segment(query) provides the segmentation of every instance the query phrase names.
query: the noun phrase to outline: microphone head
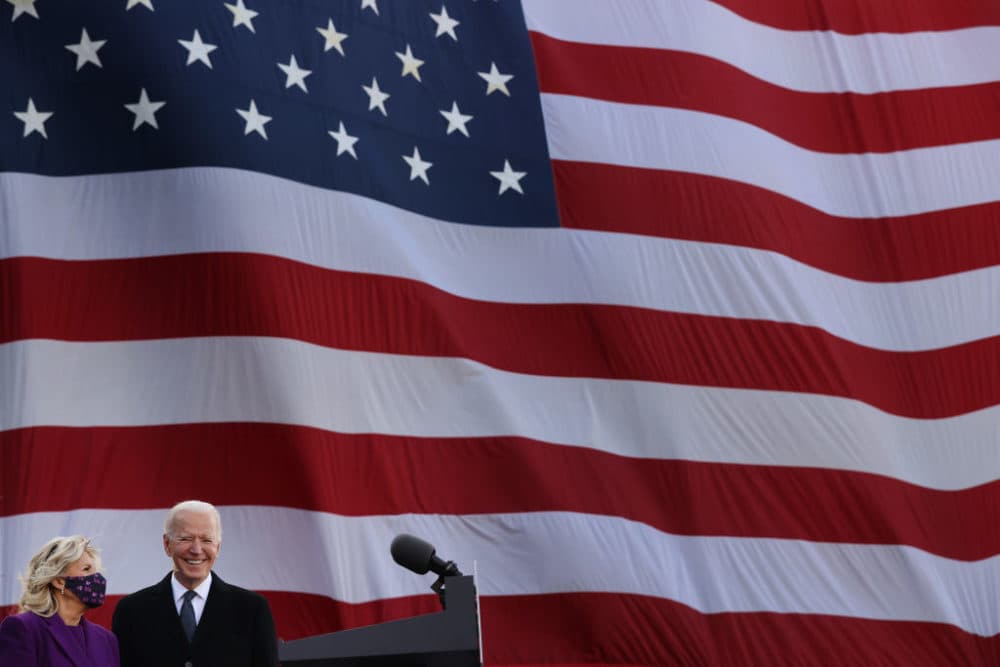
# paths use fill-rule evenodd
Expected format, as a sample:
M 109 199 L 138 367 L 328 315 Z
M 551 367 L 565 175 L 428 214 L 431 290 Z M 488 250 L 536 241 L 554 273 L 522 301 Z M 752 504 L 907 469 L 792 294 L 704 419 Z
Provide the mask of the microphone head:
M 396 563 L 418 574 L 425 574 L 429 571 L 435 555 L 435 548 L 427 542 L 417 537 L 407 534 L 400 534 L 392 541 L 390 549 L 392 557 Z

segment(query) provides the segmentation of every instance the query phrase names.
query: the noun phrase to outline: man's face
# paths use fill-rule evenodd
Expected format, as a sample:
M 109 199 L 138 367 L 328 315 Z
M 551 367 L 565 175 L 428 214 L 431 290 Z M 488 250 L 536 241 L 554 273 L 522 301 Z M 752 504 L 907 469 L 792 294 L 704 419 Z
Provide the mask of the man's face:
M 172 535 L 163 535 L 164 550 L 173 561 L 176 577 L 180 583 L 189 589 L 195 588 L 208 577 L 219 551 L 221 544 L 213 515 L 208 513 L 182 511 L 176 515 L 172 528 Z

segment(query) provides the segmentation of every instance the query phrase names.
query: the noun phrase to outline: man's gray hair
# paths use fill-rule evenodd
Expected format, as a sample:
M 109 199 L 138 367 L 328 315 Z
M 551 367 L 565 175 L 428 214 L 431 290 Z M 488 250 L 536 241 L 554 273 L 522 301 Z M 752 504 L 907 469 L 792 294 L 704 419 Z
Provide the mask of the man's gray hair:
M 222 532 L 221 516 L 217 508 L 210 503 L 198 500 L 187 500 L 176 504 L 168 511 L 164 523 L 164 534 L 173 540 L 174 536 L 174 526 L 177 517 L 180 513 L 187 512 L 203 514 L 209 514 L 213 516 L 216 528 L 216 539 L 221 542 Z

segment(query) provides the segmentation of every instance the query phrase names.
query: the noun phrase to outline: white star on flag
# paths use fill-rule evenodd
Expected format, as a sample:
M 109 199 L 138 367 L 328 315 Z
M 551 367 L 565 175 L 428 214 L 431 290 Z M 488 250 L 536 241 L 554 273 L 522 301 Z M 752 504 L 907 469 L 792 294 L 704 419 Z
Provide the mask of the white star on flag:
M 215 45 L 209 44 L 203 42 L 198 30 L 196 29 L 191 40 L 177 40 L 188 52 L 188 56 L 186 64 L 189 66 L 196 61 L 201 61 L 210 68 L 213 68 L 208 55 L 219 47 Z
M 294 55 L 291 54 L 289 64 L 277 63 L 277 65 L 286 75 L 286 89 L 296 84 L 303 92 L 308 92 L 305 82 L 305 78 L 311 74 L 312 70 L 301 69 L 298 64 Z
M 139 100 L 133 104 L 125 104 L 124 106 L 135 115 L 133 127 L 133 131 L 137 130 L 142 124 L 150 124 L 154 129 L 158 129 L 155 113 L 166 104 L 162 101 L 156 102 L 151 102 L 148 97 L 146 90 L 142 88 Z
M 352 136 L 348 134 L 342 121 L 340 121 L 338 132 L 328 131 L 328 134 L 337 141 L 337 151 L 336 155 L 339 156 L 344 153 L 349 153 L 353 158 L 358 159 L 353 146 L 358 142 L 358 137 Z
M 431 18 L 437 25 L 435 37 L 439 37 L 446 34 L 450 36 L 456 42 L 458 38 L 455 32 L 455 28 L 460 22 L 451 18 L 448 14 L 446 7 L 442 4 L 441 12 L 436 15 L 432 13 L 429 14 Z
M 255 34 L 255 29 L 252 23 L 253 18 L 257 17 L 259 13 L 246 7 L 243 0 L 237 0 L 236 4 L 225 3 L 226 8 L 233 14 L 233 22 L 232 27 L 235 28 L 242 25 Z
M 373 110 L 377 108 L 382 112 L 384 116 L 388 115 L 385 106 L 385 102 L 391 95 L 380 90 L 377 82 L 377 78 L 373 77 L 372 86 L 361 86 L 369 98 L 369 105 L 368 110 Z
M 37 19 L 40 18 L 34 5 L 37 0 L 7 0 L 7 2 L 13 5 L 13 13 L 11 21 L 15 21 L 23 14 L 28 14 Z
M 252 132 L 256 132 L 266 140 L 268 139 L 265 128 L 265 126 L 272 118 L 259 113 L 254 99 L 251 99 L 249 109 L 245 110 L 237 108 L 236 112 L 246 121 L 245 136 Z
M 512 189 L 521 194 L 524 194 L 519 182 L 526 174 L 526 172 L 518 172 L 513 170 L 508 160 L 505 160 L 503 170 L 490 172 L 491 176 L 498 179 L 500 183 L 498 195 L 501 195 L 509 189 Z
M 361 10 L 368 8 L 372 9 L 378 16 L 379 12 L 377 5 L 377 0 L 361 0 Z
M 25 124 L 23 136 L 26 137 L 33 132 L 37 132 L 47 139 L 44 123 L 53 115 L 53 112 L 41 112 L 36 109 L 32 98 L 29 98 L 27 107 L 24 112 L 14 112 L 14 115 Z
M 103 67 L 97 52 L 106 44 L 107 40 L 102 40 L 92 41 L 87 32 L 86 28 L 82 28 L 81 41 L 77 44 L 69 44 L 64 47 L 73 53 L 77 55 L 76 70 L 79 71 L 86 63 L 92 63 L 99 67 Z
M 138 5 L 142 5 L 147 7 L 150 11 L 155 11 L 154 7 L 151 0 L 127 0 L 126 11 L 130 10 Z
M 415 145 L 412 156 L 403 155 L 402 157 L 406 163 L 410 166 L 410 181 L 420 178 L 426 185 L 429 185 L 427 171 L 433 164 L 422 160 L 418 149 Z
M 488 83 L 486 94 L 488 95 L 498 90 L 509 97 L 510 94 L 506 86 L 507 82 L 514 78 L 513 75 L 505 74 L 500 73 L 494 62 L 491 62 L 491 67 L 489 72 L 478 72 L 477 74 Z
M 402 70 L 401 77 L 411 74 L 416 80 L 421 81 L 419 67 L 423 65 L 425 61 L 415 58 L 412 53 L 410 45 L 407 43 L 405 53 L 396 52 L 395 55 L 402 61 Z
M 348 37 L 348 34 L 338 32 L 336 29 L 332 19 L 328 19 L 328 24 L 327 28 L 317 27 L 316 29 L 325 38 L 324 52 L 335 48 L 343 57 L 345 54 L 341 43 Z
M 448 120 L 448 126 L 445 134 L 449 134 L 457 130 L 467 137 L 470 136 L 466 127 L 466 124 L 473 119 L 473 115 L 468 115 L 462 114 L 457 106 L 457 102 L 453 101 L 452 107 L 450 111 L 440 110 L 441 115 Z

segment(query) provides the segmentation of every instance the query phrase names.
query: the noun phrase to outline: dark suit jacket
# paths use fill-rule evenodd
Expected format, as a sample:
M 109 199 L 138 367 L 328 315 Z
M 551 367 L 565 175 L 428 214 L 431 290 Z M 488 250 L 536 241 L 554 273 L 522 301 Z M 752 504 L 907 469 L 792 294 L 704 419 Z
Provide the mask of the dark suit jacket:
M 103 627 L 82 620 L 81 624 L 87 647 L 87 654 L 83 653 L 77 639 L 71 634 L 73 630 L 67 627 L 58 615 L 47 618 L 30 612 L 24 612 L 4 619 L 0 625 L 0 667 L 119 667 L 118 643 L 114 635 Z
M 119 640 L 121 655 L 121 667 L 278 667 L 275 629 L 268 603 L 262 595 L 226 583 L 213 571 L 211 585 L 203 612 L 192 641 L 187 642 L 173 598 L 169 574 L 157 584 L 125 597 L 118 604 L 114 612 L 112 628 Z

